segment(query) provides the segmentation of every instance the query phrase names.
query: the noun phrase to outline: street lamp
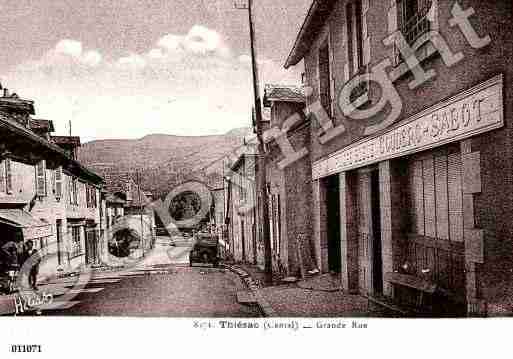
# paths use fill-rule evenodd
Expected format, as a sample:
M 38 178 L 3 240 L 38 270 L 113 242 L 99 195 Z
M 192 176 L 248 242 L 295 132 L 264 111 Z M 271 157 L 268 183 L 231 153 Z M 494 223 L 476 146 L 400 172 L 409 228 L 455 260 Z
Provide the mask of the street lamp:
M 262 105 L 260 95 L 258 71 L 255 44 L 255 36 L 252 9 L 253 11 L 253 4 L 252 0 L 246 2 L 240 1 L 235 1 L 234 5 L 236 9 L 248 11 L 248 16 L 250 36 L 252 70 L 255 114 L 256 129 L 258 141 L 258 150 L 259 154 L 257 164 L 257 191 L 261 194 L 262 206 L 262 216 L 261 220 L 264 245 L 264 262 L 265 280 L 267 284 L 272 284 L 272 259 L 270 233 L 268 199 L 266 191 L 266 165 L 265 148 L 263 138 L 263 132 Z

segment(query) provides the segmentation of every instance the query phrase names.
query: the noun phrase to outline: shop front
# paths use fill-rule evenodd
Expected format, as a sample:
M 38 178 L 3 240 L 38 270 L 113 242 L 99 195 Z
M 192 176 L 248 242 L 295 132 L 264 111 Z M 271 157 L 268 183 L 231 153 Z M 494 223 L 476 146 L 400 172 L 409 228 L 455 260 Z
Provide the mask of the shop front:
M 341 272 L 343 286 L 348 290 L 366 295 L 370 298 L 387 298 L 406 307 L 438 314 L 462 315 L 469 312 L 481 296 L 480 268 L 484 268 L 486 233 L 492 233 L 491 228 L 484 228 L 476 223 L 476 212 L 481 209 L 475 200 L 483 191 L 482 166 L 489 158 L 473 148 L 473 141 L 493 131 L 504 131 L 503 84 L 502 76 L 497 76 L 392 126 L 385 131 L 352 144 L 313 164 L 313 178 L 318 187 L 320 221 L 318 250 L 322 269 Z M 509 174 L 499 174 L 507 179 Z
M 19 262 L 24 248 L 23 244 L 32 239 L 35 248 L 39 250 L 40 254 L 44 256 L 48 242 L 52 235 L 52 229 L 50 225 L 34 217 L 29 213 L 20 209 L 0 209 L 0 290 L 4 293 L 9 293 L 15 290 L 15 273 L 18 272 L 23 263 Z

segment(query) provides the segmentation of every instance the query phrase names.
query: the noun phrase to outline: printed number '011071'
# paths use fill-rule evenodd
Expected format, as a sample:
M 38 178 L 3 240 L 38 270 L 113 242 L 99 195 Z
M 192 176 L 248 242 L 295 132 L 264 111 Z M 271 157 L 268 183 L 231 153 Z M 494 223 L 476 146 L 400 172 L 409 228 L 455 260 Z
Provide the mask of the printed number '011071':
M 42 351 L 42 346 L 40 345 L 31 345 L 23 344 L 21 345 L 11 345 L 10 351 L 13 353 L 41 353 Z

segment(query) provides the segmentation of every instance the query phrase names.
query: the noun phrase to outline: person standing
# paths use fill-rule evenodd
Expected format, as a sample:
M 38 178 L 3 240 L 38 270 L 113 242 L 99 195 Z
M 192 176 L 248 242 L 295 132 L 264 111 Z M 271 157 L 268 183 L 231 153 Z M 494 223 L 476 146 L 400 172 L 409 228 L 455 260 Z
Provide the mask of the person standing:
M 28 282 L 29 286 L 34 290 L 37 290 L 37 278 L 39 271 L 39 266 L 41 259 L 38 251 L 34 248 L 34 244 L 32 240 L 28 240 L 25 245 L 23 256 L 23 262 L 22 266 L 29 265 Z

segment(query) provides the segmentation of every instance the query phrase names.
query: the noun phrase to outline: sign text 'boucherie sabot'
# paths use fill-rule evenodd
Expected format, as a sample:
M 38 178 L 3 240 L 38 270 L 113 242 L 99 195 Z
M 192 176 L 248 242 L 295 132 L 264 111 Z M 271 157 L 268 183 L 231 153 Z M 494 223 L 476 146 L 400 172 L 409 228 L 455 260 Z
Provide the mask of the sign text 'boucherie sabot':
M 337 152 L 315 163 L 312 170 L 313 179 L 318 179 L 333 174 L 361 167 L 385 160 L 402 156 L 422 151 L 460 140 L 504 126 L 503 109 L 503 77 L 500 75 L 425 110 L 407 120 L 403 121 L 386 132 L 370 138 L 366 138 Z

